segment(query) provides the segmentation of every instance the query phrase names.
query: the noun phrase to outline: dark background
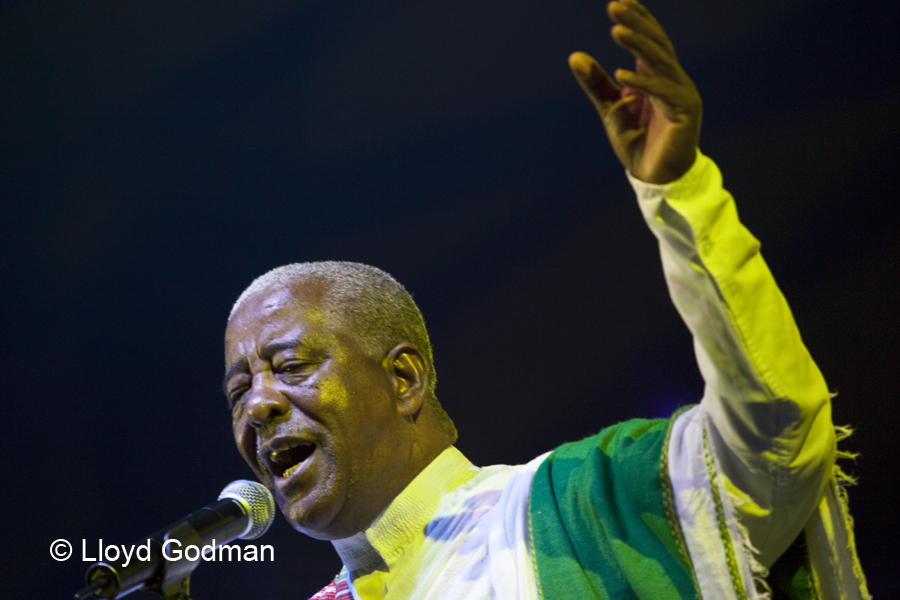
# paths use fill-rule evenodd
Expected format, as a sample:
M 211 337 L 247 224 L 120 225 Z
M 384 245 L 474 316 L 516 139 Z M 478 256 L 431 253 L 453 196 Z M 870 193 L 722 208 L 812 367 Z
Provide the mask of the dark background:
M 630 416 L 664 416 L 702 392 L 688 334 L 667 298 L 655 246 L 592 109 L 567 70 L 566 56 L 581 48 L 611 68 L 633 64 L 609 39 L 603 4 L 592 1 L 473 0 L 316 3 L 284 0 L 175 2 L 16 0 L 0 3 L 0 190 L 3 212 L 4 520 L 4 598 L 71 598 L 88 563 L 52 561 L 48 545 L 57 538 L 127 545 L 214 499 L 226 482 L 251 475 L 235 449 L 222 393 L 222 336 L 230 304 L 255 276 L 282 263 L 324 259 L 357 260 L 385 268 L 412 290 L 430 326 L 439 376 L 438 394 L 460 429 L 459 447 L 477 464 L 516 463 Z M 835 392 L 834 421 L 859 429 L 845 447 L 863 454 L 852 470 L 862 481 L 851 493 L 860 556 L 876 597 L 897 595 L 896 394 L 898 275 L 898 3 L 893 1 L 657 2 L 649 4 L 666 27 L 705 100 L 703 151 L 716 160 L 794 310 L 804 337 Z M 263 541 L 276 547 L 275 563 L 206 563 L 193 577 L 195 598 L 305 598 L 330 580 L 340 564 L 330 545 L 295 534 L 280 515 Z

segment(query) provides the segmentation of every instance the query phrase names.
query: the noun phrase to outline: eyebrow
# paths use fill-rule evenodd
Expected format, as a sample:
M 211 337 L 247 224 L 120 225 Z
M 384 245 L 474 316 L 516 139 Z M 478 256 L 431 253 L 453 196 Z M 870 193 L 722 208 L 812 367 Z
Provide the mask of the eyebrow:
M 306 346 L 300 339 L 293 339 L 284 341 L 271 343 L 264 347 L 260 353 L 260 359 L 269 360 L 277 353 L 288 349 L 294 349 L 301 346 Z M 227 370 L 222 382 L 222 392 L 228 397 L 227 385 L 231 378 L 236 374 L 240 372 L 245 372 L 249 370 L 249 363 L 244 357 L 234 362 Z

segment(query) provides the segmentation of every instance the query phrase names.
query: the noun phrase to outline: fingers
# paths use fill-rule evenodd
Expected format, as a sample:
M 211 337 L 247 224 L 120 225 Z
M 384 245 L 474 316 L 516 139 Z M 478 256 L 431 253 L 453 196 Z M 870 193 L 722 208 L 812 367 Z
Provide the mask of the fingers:
M 677 104 L 681 104 L 683 93 L 682 87 L 668 79 L 647 74 L 630 72 L 622 69 L 618 69 L 615 74 L 616 78 L 621 84 L 627 88 L 632 88 L 650 96 L 656 97 L 660 99 L 668 105 Z
M 636 0 L 614 0 L 607 5 L 607 13 L 612 21 L 633 30 L 650 39 L 674 55 L 674 47 L 662 27 L 650 12 Z
M 616 43 L 632 53 L 637 59 L 636 73 L 620 69 L 615 72 L 615 77 L 625 88 L 633 88 L 663 102 L 662 109 L 668 118 L 674 117 L 676 113 L 693 114 L 699 111 L 700 100 L 694 84 L 681 67 L 676 57 L 673 45 L 655 18 L 636 0 L 614 0 L 608 4 L 607 10 L 614 23 L 611 34 Z
M 683 73 L 679 65 L 671 42 L 660 25 L 646 9 L 635 0 L 612 1 L 608 6 L 609 17 L 616 23 L 611 30 L 613 41 L 633 54 L 646 68 L 649 73 L 676 79 Z
M 617 24 L 612 28 L 612 38 L 620 46 L 631 52 L 649 73 L 670 78 L 677 78 L 681 70 L 673 55 L 648 38 L 632 30 Z
M 569 56 L 569 65 L 575 77 L 596 108 L 611 140 L 621 138 L 626 135 L 639 135 L 640 131 L 628 133 L 628 121 L 637 117 L 628 108 L 634 107 L 635 89 L 620 89 L 596 61 L 590 56 L 581 52 L 576 52 Z

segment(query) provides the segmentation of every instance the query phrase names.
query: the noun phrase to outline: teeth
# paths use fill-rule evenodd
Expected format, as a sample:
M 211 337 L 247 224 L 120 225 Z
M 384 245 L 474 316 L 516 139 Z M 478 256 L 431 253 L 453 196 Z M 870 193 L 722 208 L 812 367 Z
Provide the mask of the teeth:
M 280 453 L 305 444 L 298 442 L 292 442 L 287 444 L 286 444 L 279 447 L 270 451 L 269 456 L 270 460 L 276 460 L 279 453 Z
M 269 471 L 277 477 L 282 479 L 290 477 L 313 453 L 315 445 L 307 442 L 285 442 L 275 447 L 271 447 L 265 456 L 264 469 Z M 296 449 L 301 448 L 304 449 L 298 453 Z
M 287 478 L 295 472 L 305 461 L 302 462 L 297 464 L 290 467 L 286 470 L 284 472 L 281 476 L 281 478 Z

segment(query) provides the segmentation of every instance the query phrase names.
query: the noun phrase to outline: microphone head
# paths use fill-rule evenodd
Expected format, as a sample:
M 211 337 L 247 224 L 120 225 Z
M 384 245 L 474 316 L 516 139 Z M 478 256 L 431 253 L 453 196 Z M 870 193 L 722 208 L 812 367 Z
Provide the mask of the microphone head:
M 243 505 L 250 519 L 250 523 L 246 532 L 239 539 L 255 539 L 263 535 L 269 528 L 274 520 L 275 512 L 275 505 L 273 497 L 267 488 L 258 482 L 246 480 L 235 480 L 226 486 L 220 494 L 218 499 L 230 498 L 238 501 Z

